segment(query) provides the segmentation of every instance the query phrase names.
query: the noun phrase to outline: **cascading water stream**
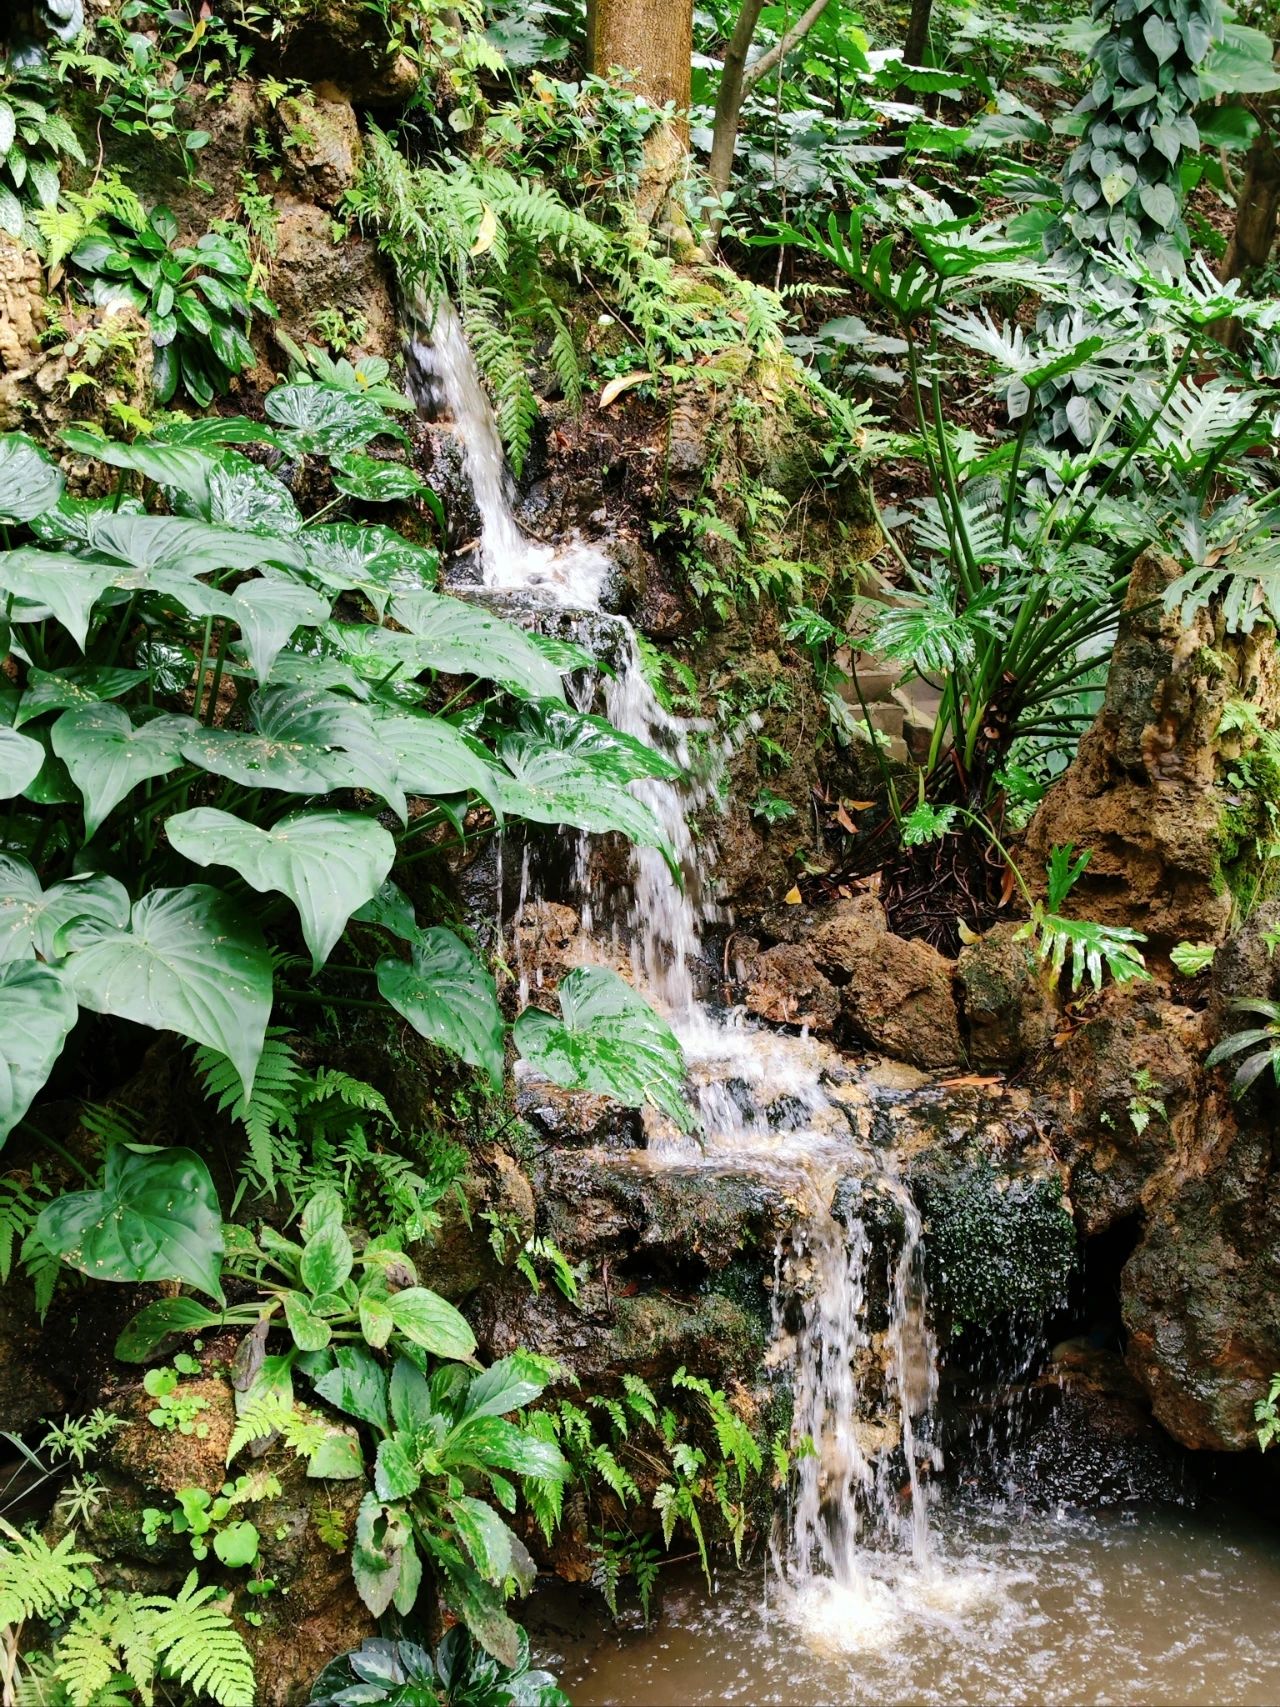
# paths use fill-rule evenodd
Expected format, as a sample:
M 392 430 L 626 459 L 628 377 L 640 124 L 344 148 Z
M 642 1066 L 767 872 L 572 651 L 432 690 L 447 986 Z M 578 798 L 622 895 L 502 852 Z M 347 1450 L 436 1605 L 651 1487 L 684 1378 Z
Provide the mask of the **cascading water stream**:
M 713 1010 L 697 992 L 704 930 L 722 919 L 706 879 L 708 849 L 696 843 L 690 821 L 714 791 L 715 775 L 690 783 L 647 780 L 631 785 L 654 813 L 685 880 L 677 884 L 658 849 L 635 848 L 623 931 L 636 983 L 666 1014 L 685 1049 L 704 1134 L 701 1143 L 663 1131 L 651 1133 L 650 1158 L 656 1165 L 772 1168 L 804 1209 L 775 1276 L 775 1340 L 792 1368 L 796 1438 L 811 1437 L 814 1449 L 797 1455 L 790 1535 L 772 1550 L 784 1590 L 807 1627 L 860 1644 L 893 1637 L 893 1591 L 883 1575 L 886 1558 L 925 1574 L 930 1550 L 927 1499 L 919 1465 L 936 1459 L 927 1434 L 937 1378 L 934 1340 L 927 1326 L 920 1258 L 921 1220 L 906 1190 L 865 1145 L 859 1150 L 848 1116 L 822 1083 L 831 1056 L 812 1040 L 755 1029 L 741 1015 Z M 603 551 L 575 540 L 560 549 L 526 539 L 515 518 L 497 426 L 458 316 L 446 302 L 431 321 L 422 304 L 412 306 L 409 353 L 420 403 L 427 398 L 458 435 L 481 521 L 480 566 L 483 586 L 495 593 L 522 593 L 545 607 L 599 614 L 611 567 Z M 616 628 L 615 672 L 604 688 L 605 711 L 614 725 L 667 755 L 690 776 L 694 726 L 664 711 L 645 676 L 635 633 L 623 617 L 608 618 Z M 858 1215 L 835 1215 L 829 1205 L 839 1171 L 855 1163 L 874 1175 L 877 1190 L 895 1206 L 901 1234 L 887 1264 Z M 607 911 L 591 893 L 587 837 L 578 837 L 575 862 L 584 932 Z M 534 898 L 528 851 L 521 870 L 519 912 Z M 870 1293 L 878 1288 L 886 1326 L 870 1330 Z M 529 968 L 520 965 L 522 996 L 528 992 Z

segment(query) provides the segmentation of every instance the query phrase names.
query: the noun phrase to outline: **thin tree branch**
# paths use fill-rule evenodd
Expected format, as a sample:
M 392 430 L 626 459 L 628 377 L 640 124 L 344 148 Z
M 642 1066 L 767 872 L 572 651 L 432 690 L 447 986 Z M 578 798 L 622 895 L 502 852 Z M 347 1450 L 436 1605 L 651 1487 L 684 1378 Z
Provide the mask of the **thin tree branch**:
M 828 5 L 829 0 L 813 0 L 813 2 L 790 29 L 781 37 L 777 43 L 746 68 L 744 75 L 744 93 L 748 92 L 775 68 L 809 32 Z

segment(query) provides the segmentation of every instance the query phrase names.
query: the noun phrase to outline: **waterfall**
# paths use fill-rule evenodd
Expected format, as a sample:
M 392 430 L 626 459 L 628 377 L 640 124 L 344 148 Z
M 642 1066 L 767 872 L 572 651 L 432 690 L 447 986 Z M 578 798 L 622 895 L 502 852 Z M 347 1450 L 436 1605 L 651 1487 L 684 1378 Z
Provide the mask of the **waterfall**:
M 664 1012 L 684 1047 L 704 1136 L 697 1143 L 657 1124 L 650 1134 L 650 1154 L 658 1164 L 773 1169 L 802 1208 L 787 1249 L 779 1248 L 775 1281 L 775 1356 L 789 1365 L 795 1400 L 795 1489 L 789 1534 L 772 1552 L 788 1603 L 808 1627 L 883 1636 L 892 1629 L 891 1592 L 879 1572 L 886 1557 L 924 1572 L 931 1552 L 926 1492 L 920 1466 L 939 1462 L 928 1438 L 936 1387 L 936 1346 L 927 1324 L 919 1216 L 905 1188 L 855 1134 L 846 1108 L 826 1088 L 839 1059 L 814 1040 L 767 1031 L 711 1006 L 697 990 L 705 929 L 722 918 L 708 880 L 708 849 L 696 841 L 691 821 L 715 793 L 715 768 L 698 779 L 691 766 L 694 735 L 707 730 L 664 711 L 644 673 L 636 633 L 623 617 L 609 617 L 618 634 L 614 676 L 604 685 L 604 708 L 613 724 L 671 757 L 693 781 L 644 780 L 631 786 L 655 814 L 684 880 L 678 884 L 658 849 L 634 848 L 622 929 L 637 986 Z M 611 567 L 603 551 L 575 539 L 559 549 L 526 538 L 517 522 L 497 427 L 462 326 L 447 302 L 431 319 L 420 302 L 413 307 L 409 355 L 419 397 L 429 390 L 459 438 L 481 521 L 480 564 L 483 586 L 495 593 L 521 592 L 549 609 L 599 614 Z M 867 1170 L 879 1201 L 890 1203 L 901 1231 L 887 1259 L 859 1213 L 834 1213 L 830 1200 L 841 1172 L 853 1163 Z M 616 897 L 591 894 L 587 837 L 575 834 L 574 864 L 584 931 L 616 911 Z M 534 896 L 527 850 L 521 870 L 519 910 Z M 518 964 L 522 998 L 528 993 L 529 968 Z M 885 1325 L 872 1330 L 873 1308 Z

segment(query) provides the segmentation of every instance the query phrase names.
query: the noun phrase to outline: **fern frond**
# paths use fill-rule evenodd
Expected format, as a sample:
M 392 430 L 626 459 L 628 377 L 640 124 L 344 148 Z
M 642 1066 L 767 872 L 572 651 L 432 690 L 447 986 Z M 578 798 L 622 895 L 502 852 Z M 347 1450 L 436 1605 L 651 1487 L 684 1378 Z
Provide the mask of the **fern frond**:
M 228 1114 L 244 1127 L 249 1147 L 249 1173 L 262 1192 L 275 1197 L 281 1140 L 296 1130 L 295 1090 L 302 1076 L 294 1050 L 285 1040 L 284 1028 L 273 1027 L 268 1030 L 249 1097 L 245 1097 L 238 1072 L 226 1056 L 206 1045 L 195 1049 L 195 1065 L 203 1081 L 206 1096 L 215 1103 L 218 1112 Z
M 143 1601 L 139 1612 L 147 1615 L 146 1630 L 155 1652 L 160 1656 L 165 1671 L 193 1692 L 207 1695 L 221 1707 L 254 1707 L 256 1699 L 252 1661 L 248 1650 L 225 1612 L 208 1603 L 220 1592 L 212 1585 L 201 1587 L 193 1570 L 175 1598 L 158 1597 Z
M 30 1618 L 47 1619 L 71 1604 L 78 1593 L 94 1583 L 88 1567 L 96 1562 L 93 1555 L 75 1551 L 75 1537 L 68 1533 L 52 1548 L 40 1535 L 26 1536 L 0 1517 L 0 1535 L 4 1536 L 0 1552 L 0 1626 L 20 1624 Z

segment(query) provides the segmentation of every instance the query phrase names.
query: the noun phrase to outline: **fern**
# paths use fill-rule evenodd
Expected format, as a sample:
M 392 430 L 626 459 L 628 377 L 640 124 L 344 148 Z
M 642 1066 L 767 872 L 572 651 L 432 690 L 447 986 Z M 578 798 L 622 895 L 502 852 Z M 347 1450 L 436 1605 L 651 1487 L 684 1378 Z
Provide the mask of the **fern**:
M 294 1091 L 302 1075 L 293 1048 L 285 1041 L 283 1028 L 271 1027 L 268 1031 L 249 1097 L 244 1096 L 239 1074 L 225 1055 L 204 1045 L 195 1050 L 195 1065 L 204 1082 L 205 1093 L 221 1113 L 228 1113 L 244 1126 L 249 1147 L 249 1172 L 260 1193 L 275 1197 L 279 1172 L 296 1172 L 296 1150 L 287 1141 L 296 1130 Z
M 92 1555 L 75 1552 L 74 1536 L 67 1534 L 53 1548 L 40 1536 L 26 1536 L 0 1517 L 0 1533 L 5 1543 L 0 1549 L 0 1626 L 16 1626 L 31 1618 L 47 1619 L 74 1602 L 76 1597 L 93 1586 L 94 1579 L 87 1568 L 95 1562 Z
M 193 1570 L 176 1597 L 154 1597 L 139 1603 L 139 1624 L 142 1635 L 162 1661 L 165 1672 L 196 1693 L 207 1695 L 221 1707 L 253 1707 L 256 1700 L 252 1662 L 244 1643 L 226 1614 L 210 1603 L 219 1592 L 214 1586 L 199 1587 Z

